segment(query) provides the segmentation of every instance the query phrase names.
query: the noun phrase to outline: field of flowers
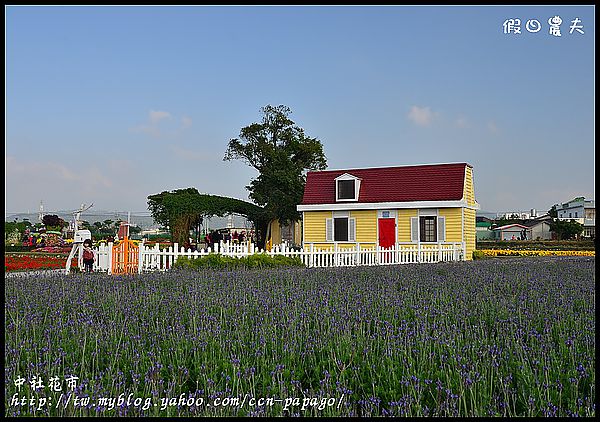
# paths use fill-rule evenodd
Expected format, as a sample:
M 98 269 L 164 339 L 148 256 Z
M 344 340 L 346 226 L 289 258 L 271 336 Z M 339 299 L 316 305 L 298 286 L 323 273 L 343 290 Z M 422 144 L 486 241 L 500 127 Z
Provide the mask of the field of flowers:
M 540 257 L 399 266 L 314 269 L 302 268 L 221 272 L 181 270 L 135 276 L 108 276 L 101 273 L 10 278 L 5 281 L 5 416 L 19 415 L 88 416 L 134 415 L 163 416 L 353 416 L 595 416 L 595 257 Z M 64 381 L 72 376 L 79 377 L 72 393 Z M 117 405 L 101 402 L 101 398 L 121 398 Z M 51 388 L 52 377 L 58 377 L 60 388 Z M 19 378 L 26 382 L 20 389 L 14 384 Z M 51 405 L 39 406 L 42 396 Z M 261 403 L 266 397 L 281 401 Z M 43 386 L 28 383 L 43 379 Z M 75 406 L 75 397 L 84 401 Z
M 5 271 L 24 271 L 46 269 L 56 269 L 65 268 L 68 255 L 62 254 L 30 253 L 15 253 L 11 254 L 5 254 Z M 74 258 L 71 265 L 73 267 L 78 267 L 78 260 Z

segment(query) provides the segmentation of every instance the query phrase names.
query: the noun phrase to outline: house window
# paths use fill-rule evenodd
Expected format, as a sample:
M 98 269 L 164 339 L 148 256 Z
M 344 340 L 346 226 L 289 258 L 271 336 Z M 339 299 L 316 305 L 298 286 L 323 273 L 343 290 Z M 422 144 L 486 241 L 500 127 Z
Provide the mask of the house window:
M 436 220 L 436 216 L 426 216 L 424 217 L 420 217 L 420 240 L 423 242 L 437 242 Z
M 357 219 L 342 215 L 335 216 L 334 214 L 333 218 L 326 218 L 326 242 L 354 242 L 356 235 L 356 220 Z
M 351 199 L 355 199 L 355 180 L 338 180 L 338 200 Z
M 446 242 L 446 224 L 444 216 L 428 215 L 424 215 L 417 217 L 411 217 L 411 242 Z
M 334 241 L 348 241 L 348 218 L 334 218 Z

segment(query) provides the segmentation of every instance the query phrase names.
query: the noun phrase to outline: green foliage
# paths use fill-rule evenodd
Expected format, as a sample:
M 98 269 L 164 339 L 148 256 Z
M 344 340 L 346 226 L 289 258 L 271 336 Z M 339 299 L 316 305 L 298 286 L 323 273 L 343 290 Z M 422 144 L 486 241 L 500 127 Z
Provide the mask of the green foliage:
M 9 244 L 5 244 L 4 249 L 5 253 L 8 252 L 28 252 L 37 247 L 35 246 L 28 246 L 30 245 L 24 246 L 19 244 L 19 245 L 12 246 Z
M 321 142 L 317 139 L 306 136 L 303 129 L 299 127 L 288 117 L 292 110 L 282 104 L 276 107 L 268 105 L 261 108 L 263 118 L 261 123 L 253 123 L 241 129 L 239 138 L 230 140 L 223 161 L 240 159 L 258 171 L 260 175 L 251 181 L 247 188 L 250 192 L 249 197 L 259 205 L 264 206 L 270 220 L 277 219 L 283 224 L 300 219 L 296 206 L 301 202 L 304 191 L 306 170 L 321 170 L 326 168 L 326 159 Z
M 554 219 L 558 218 L 557 205 L 553 205 L 549 211 L 548 209 L 548 215 Z
M 298 257 L 288 257 L 281 255 L 270 256 L 266 254 L 254 254 L 247 257 L 238 258 L 220 255 L 221 254 L 210 254 L 205 256 L 197 258 L 178 257 L 176 262 L 174 263 L 173 268 L 202 269 L 206 268 L 219 269 L 242 269 L 287 267 L 300 266 L 304 265 Z
M 240 214 L 245 216 L 254 223 L 256 227 L 266 226 L 267 222 L 264 216 L 264 210 L 257 205 L 237 199 L 214 195 L 200 194 L 195 187 L 170 191 L 164 191 L 158 194 L 148 196 L 148 207 L 155 221 L 160 224 L 169 227 L 174 242 L 184 244 L 188 239 L 190 229 L 199 223 L 204 217 L 217 216 L 222 217 L 228 214 Z
M 140 234 L 142 230 L 139 226 L 131 225 L 129 227 L 129 232 L 130 236 L 136 234 Z
M 473 259 L 475 260 L 480 259 L 484 259 L 485 257 L 484 253 L 483 252 L 478 250 L 474 250 L 473 253 Z
M 108 219 L 101 222 L 97 221 L 92 224 L 86 221 L 82 221 L 82 228 L 85 229 L 90 230 L 93 239 L 97 240 L 101 239 L 105 239 L 112 236 L 116 235 L 120 222 Z M 134 226 L 130 227 L 130 234 L 134 233 L 133 232 Z
M 583 232 L 583 225 L 573 220 L 568 221 L 555 219 L 550 224 L 550 230 L 554 232 L 559 240 L 563 240 L 572 239 L 579 235 Z
M 17 222 L 18 221 L 9 222 L 5 222 L 5 239 L 9 237 L 16 231 L 18 231 L 18 236 L 20 240 L 23 238 L 24 234 L 27 229 L 32 229 L 32 226 L 30 222 L 26 220 L 27 221 L 23 221 Z
M 64 227 L 68 226 L 68 223 L 66 222 L 61 218 L 57 215 L 47 214 L 42 218 L 42 222 L 46 227 L 47 230 L 50 230 L 59 231 Z

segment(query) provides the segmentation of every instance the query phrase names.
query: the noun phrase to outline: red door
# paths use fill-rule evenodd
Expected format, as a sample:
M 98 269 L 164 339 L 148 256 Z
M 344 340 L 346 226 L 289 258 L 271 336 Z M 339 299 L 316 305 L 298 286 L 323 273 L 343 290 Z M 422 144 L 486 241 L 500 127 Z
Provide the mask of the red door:
M 395 236 L 395 218 L 378 218 L 379 238 L 379 246 L 383 248 L 389 248 L 394 246 L 396 241 Z

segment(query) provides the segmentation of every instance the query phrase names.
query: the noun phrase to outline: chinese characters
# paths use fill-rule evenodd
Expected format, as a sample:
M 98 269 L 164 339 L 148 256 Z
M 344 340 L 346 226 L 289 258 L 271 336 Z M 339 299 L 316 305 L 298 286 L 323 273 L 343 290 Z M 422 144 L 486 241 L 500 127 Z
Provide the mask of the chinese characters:
M 548 28 L 548 34 L 555 37 L 562 37 L 561 28 L 563 21 L 561 17 L 557 15 L 547 18 Z M 505 20 L 502 25 L 504 34 L 512 34 L 516 35 L 521 34 L 521 19 L 517 18 L 511 18 Z M 528 19 L 525 23 L 525 30 L 530 33 L 539 33 L 542 29 L 542 23 L 536 19 Z M 575 32 L 579 34 L 584 34 L 584 26 L 580 18 L 578 17 L 570 21 L 569 34 L 573 34 Z

